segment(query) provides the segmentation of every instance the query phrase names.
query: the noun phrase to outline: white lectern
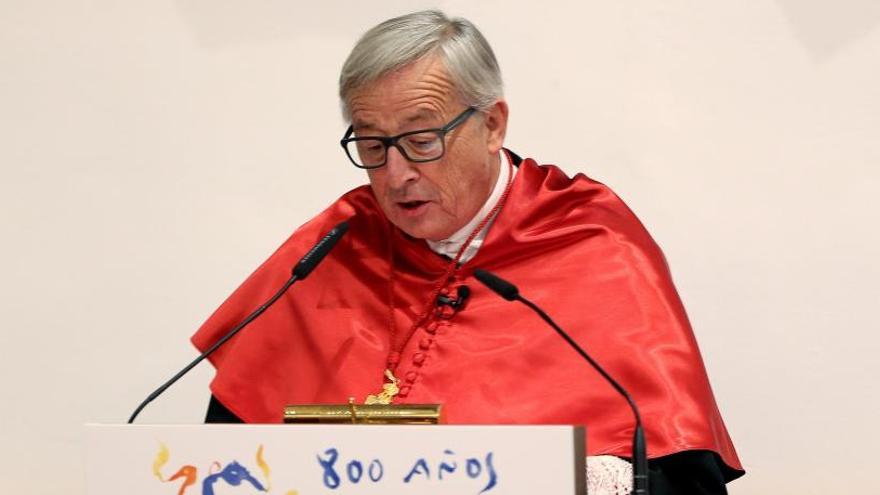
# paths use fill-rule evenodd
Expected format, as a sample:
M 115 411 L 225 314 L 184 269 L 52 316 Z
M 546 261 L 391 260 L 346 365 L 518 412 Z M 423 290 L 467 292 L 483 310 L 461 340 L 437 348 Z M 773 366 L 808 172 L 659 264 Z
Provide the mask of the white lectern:
M 374 495 L 417 494 L 421 495 L 562 494 L 582 495 L 585 491 L 585 457 L 583 427 L 565 426 L 353 425 L 87 425 L 87 495 L 216 495 L 239 494 L 317 495 L 321 494 Z

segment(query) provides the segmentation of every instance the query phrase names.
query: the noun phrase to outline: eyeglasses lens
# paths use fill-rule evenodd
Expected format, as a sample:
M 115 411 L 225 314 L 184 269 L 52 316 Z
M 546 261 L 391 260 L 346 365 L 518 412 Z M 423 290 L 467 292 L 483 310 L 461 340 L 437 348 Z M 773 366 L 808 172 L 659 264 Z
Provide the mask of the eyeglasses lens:
M 398 149 L 402 151 L 405 157 L 409 160 L 417 162 L 429 161 L 438 159 L 443 155 L 444 149 L 442 136 L 433 132 L 427 132 L 403 136 L 397 142 Z M 384 142 L 378 139 L 362 139 L 347 143 L 349 154 L 359 160 L 359 165 L 367 168 L 381 166 L 386 160 L 387 148 Z

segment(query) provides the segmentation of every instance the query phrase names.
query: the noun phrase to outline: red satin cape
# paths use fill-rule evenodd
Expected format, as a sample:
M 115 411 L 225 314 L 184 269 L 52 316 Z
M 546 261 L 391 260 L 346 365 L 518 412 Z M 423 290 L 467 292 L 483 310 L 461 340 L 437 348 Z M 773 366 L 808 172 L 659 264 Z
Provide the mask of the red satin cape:
M 404 385 L 396 403 L 443 403 L 449 424 L 586 424 L 588 454 L 629 457 L 634 419 L 624 400 L 551 329 L 523 305 L 501 299 L 472 278 L 474 268 L 484 268 L 516 284 L 524 295 L 542 307 L 630 392 L 641 409 L 651 458 L 696 449 L 714 451 L 732 470 L 743 470 L 714 400 L 696 342 L 661 251 L 629 208 L 607 187 L 580 174 L 570 178 L 554 166 L 540 166 L 530 159 L 521 162 L 508 198 L 476 256 L 455 273 L 447 288 L 465 284 L 472 290 L 470 300 L 450 319 L 432 317 L 408 340 L 396 373 Z M 382 375 L 391 345 L 389 293 L 393 278 L 395 324 L 399 335 L 407 332 L 449 262 L 431 251 L 424 241 L 410 238 L 388 223 L 367 185 L 348 193 L 300 228 L 222 304 L 192 338 L 202 351 L 274 293 L 288 279 L 292 266 L 331 227 L 351 216 L 349 233 L 315 271 L 210 358 L 217 371 L 210 388 L 217 399 L 246 423 L 278 423 L 285 405 L 295 403 L 342 403 L 381 391 Z

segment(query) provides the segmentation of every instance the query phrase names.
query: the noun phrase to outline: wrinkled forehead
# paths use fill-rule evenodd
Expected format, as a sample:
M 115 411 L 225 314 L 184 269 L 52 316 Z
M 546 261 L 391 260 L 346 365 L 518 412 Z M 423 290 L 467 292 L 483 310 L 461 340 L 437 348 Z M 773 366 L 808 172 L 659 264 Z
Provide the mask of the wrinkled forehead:
M 442 60 L 435 56 L 422 59 L 398 69 L 351 91 L 348 103 L 352 124 L 355 130 L 382 130 L 390 132 L 395 130 L 387 127 L 412 123 L 437 123 L 449 119 L 461 105 L 459 94 Z

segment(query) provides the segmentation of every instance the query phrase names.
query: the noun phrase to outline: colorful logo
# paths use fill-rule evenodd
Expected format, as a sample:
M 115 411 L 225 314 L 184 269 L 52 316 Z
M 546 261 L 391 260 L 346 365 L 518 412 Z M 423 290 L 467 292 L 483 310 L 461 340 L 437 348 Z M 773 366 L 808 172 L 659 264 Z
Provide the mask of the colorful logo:
M 259 445 L 256 452 L 255 461 L 261 475 L 259 479 L 250 472 L 245 465 L 236 460 L 232 460 L 224 465 L 216 461 L 211 463 L 201 481 L 201 495 L 214 495 L 216 486 L 223 484 L 234 487 L 244 486 L 253 488 L 250 490 L 243 490 L 242 493 L 252 493 L 254 489 L 259 492 L 271 492 L 271 470 L 263 455 L 263 446 Z M 153 463 L 153 474 L 160 481 L 164 483 L 180 482 L 177 495 L 183 495 L 199 482 L 199 471 L 197 467 L 189 464 L 181 466 L 169 477 L 163 476 L 163 469 L 170 460 L 170 452 L 166 445 L 162 443 Z M 290 490 L 284 495 L 298 495 L 296 490 Z

